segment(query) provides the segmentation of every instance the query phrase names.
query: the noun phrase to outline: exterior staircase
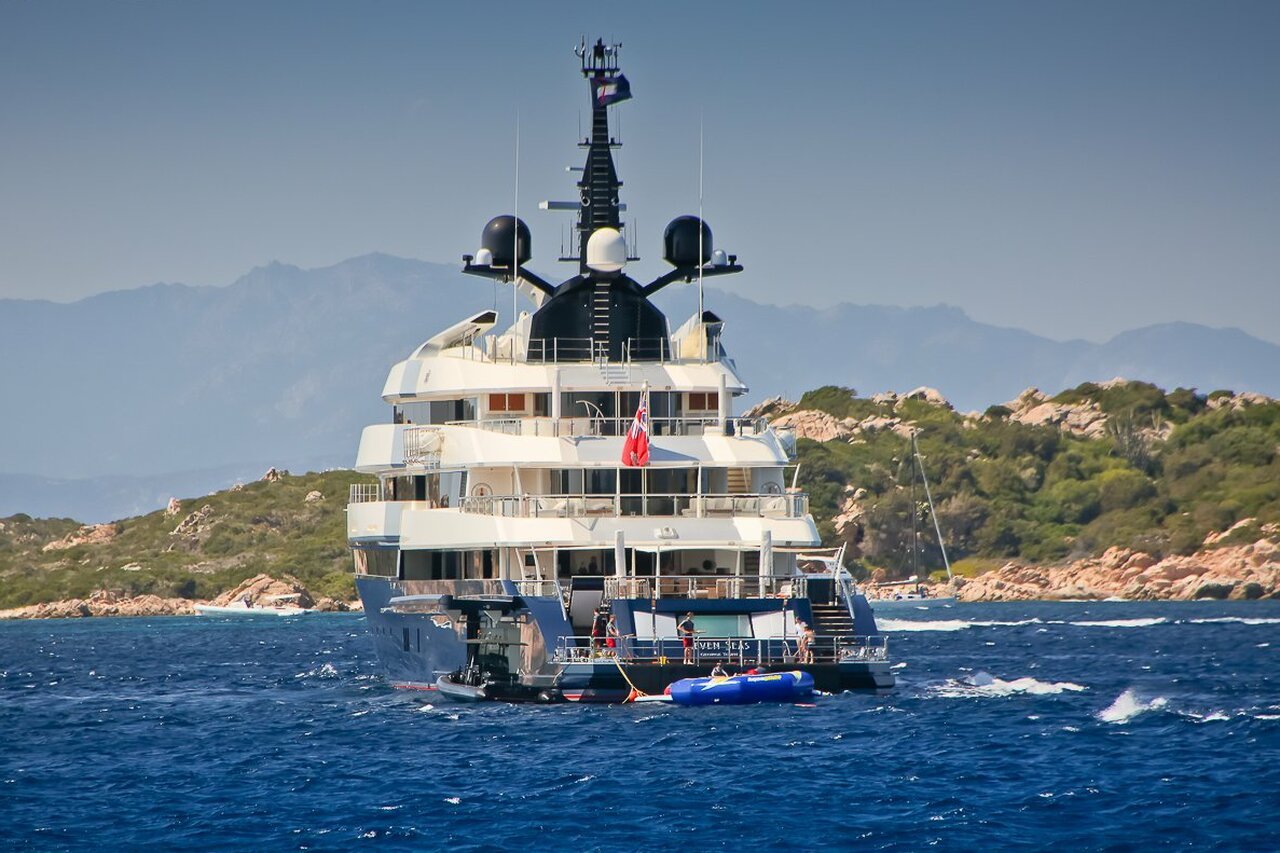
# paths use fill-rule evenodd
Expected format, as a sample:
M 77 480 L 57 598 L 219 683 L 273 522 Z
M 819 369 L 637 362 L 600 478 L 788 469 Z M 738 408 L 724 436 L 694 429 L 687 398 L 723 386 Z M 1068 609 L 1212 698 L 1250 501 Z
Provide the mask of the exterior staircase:
M 749 469 L 745 468 L 727 468 L 727 492 L 730 494 L 749 494 L 751 491 L 751 482 Z
M 825 603 L 811 602 L 814 623 L 813 627 L 816 635 L 821 636 L 850 636 L 854 634 L 854 622 L 847 609 L 843 603 Z
M 615 362 L 610 362 L 606 361 L 599 364 L 600 370 L 606 385 L 621 385 L 629 383 L 631 378 L 631 374 L 629 365 Z

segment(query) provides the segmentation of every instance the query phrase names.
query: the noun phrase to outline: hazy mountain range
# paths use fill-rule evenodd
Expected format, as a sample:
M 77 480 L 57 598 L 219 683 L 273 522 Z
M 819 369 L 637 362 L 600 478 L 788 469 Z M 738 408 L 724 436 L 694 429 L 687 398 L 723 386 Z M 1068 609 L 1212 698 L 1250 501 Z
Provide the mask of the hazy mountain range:
M 493 306 L 496 292 L 490 283 L 461 275 L 456 267 L 371 254 L 315 271 L 279 264 L 258 268 L 226 288 L 159 285 L 101 294 L 72 304 L 0 299 L 0 394 L 6 403 L 0 423 L 0 517 L 16 512 L 102 520 L 154 509 L 172 496 L 197 494 L 260 474 L 269 465 L 299 469 L 349 464 L 362 426 L 389 416 L 379 394 L 388 368 L 426 338 L 470 312 Z M 979 409 L 1011 398 L 1030 384 L 1050 391 L 1120 375 L 1162 385 L 1251 390 L 1280 397 L 1280 348 L 1235 329 L 1215 329 L 1188 323 L 1164 324 L 1126 332 L 1103 344 L 1051 340 L 1028 332 L 976 323 L 956 307 L 904 308 L 845 304 L 827 309 L 762 304 L 712 288 L 705 304 L 726 319 L 725 342 L 751 387 L 750 402 L 778 394 L 794 395 L 823 384 L 848 385 L 866 393 L 931 385 L 963 409 Z M 693 287 L 675 285 L 658 297 L 674 327 L 691 315 L 697 302 Z M 496 290 L 498 311 L 509 313 L 509 290 Z

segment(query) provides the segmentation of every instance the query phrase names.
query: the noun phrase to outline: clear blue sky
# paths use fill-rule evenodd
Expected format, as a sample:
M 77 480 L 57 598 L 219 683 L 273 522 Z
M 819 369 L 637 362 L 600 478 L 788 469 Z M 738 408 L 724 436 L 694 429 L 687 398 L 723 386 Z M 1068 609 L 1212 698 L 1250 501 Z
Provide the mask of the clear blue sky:
M 672 3 L 45 3 L 0 1 L 0 296 L 62 300 L 159 281 L 220 285 L 269 260 L 319 267 L 372 250 L 451 263 L 476 246 L 482 224 L 512 204 L 515 114 L 521 124 L 521 212 L 534 226 L 535 267 L 551 275 L 568 269 L 552 263 L 565 215 L 537 212 L 538 199 L 573 197 L 564 166 L 581 160 L 573 144 L 587 96 L 570 49 L 581 33 L 619 39 L 636 99 L 617 108 L 626 145 L 618 160 L 645 259 L 638 273 L 658 273 L 660 229 L 672 216 L 696 210 L 698 117 L 706 116 L 706 215 L 720 246 L 738 253 L 749 270 L 729 285 L 762 302 L 958 304 L 978 319 L 1064 338 L 1103 339 L 1120 330 L 1172 319 L 1238 327 L 1280 342 L 1280 2 Z

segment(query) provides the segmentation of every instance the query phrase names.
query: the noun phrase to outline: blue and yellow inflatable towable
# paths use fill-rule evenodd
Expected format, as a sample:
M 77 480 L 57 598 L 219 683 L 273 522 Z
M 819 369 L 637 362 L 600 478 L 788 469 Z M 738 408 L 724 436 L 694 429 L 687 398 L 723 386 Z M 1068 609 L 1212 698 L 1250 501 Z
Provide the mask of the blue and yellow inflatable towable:
M 798 671 L 682 679 L 671 684 L 668 690 L 672 703 L 683 705 L 736 705 L 769 702 L 790 702 L 805 701 L 812 696 L 814 685 L 813 677 L 808 672 Z

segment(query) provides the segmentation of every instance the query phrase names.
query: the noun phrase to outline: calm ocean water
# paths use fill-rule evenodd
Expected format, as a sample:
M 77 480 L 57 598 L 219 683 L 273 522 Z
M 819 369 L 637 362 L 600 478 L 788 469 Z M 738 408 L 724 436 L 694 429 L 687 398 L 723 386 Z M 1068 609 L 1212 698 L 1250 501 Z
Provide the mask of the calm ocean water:
M 832 845 L 874 849 L 1056 847 L 1134 850 L 1154 845 L 1280 850 L 1280 602 L 1001 604 L 884 612 L 901 683 L 891 694 L 824 697 L 813 707 L 704 708 L 452 706 L 430 695 L 393 691 L 382 681 L 360 617 L 336 615 L 274 621 L 91 619 L 0 624 L 0 847 L 18 849 L 184 847 L 224 850 L 493 849 L 535 846 L 557 849 L 787 849 Z

